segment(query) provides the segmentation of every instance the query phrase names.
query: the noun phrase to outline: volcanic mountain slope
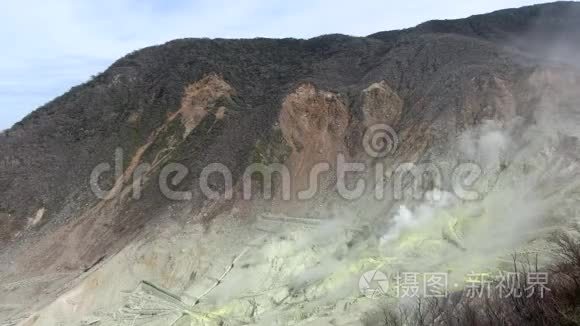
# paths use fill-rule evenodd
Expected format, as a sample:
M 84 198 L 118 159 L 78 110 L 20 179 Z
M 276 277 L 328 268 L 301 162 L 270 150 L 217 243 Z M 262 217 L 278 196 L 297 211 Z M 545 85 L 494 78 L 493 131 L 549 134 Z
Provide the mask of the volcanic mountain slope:
M 580 5 L 569 1 L 494 12 L 461 20 L 429 22 L 407 30 L 383 32 L 364 37 L 328 35 L 307 40 L 283 39 L 222 40 L 184 39 L 137 51 L 117 61 L 101 75 L 45 105 L 0 136 L 0 240 L 2 244 L 0 276 L 6 285 L 0 307 L 5 318 L 21 318 L 45 305 L 106 263 L 117 264 L 120 251 L 132 250 L 147 232 L 162 226 L 193 224 L 216 237 L 211 228 L 215 216 L 236 215 L 236 223 L 248 222 L 263 210 L 306 218 L 328 217 L 336 184 L 336 156 L 370 161 L 362 145 L 364 133 L 375 124 L 389 124 L 398 135 L 399 145 L 383 163 L 433 161 L 448 154 L 446 147 L 452 139 L 490 119 L 509 127 L 516 119 L 525 126 L 537 124 L 540 116 L 576 116 L 580 77 L 573 54 L 580 42 Z M 232 172 L 234 199 L 209 198 L 196 191 L 178 201 L 162 194 L 158 181 L 164 167 L 171 163 L 183 164 L 189 171 L 173 190 L 196 190 L 202 170 L 212 163 L 222 163 Z M 296 186 L 286 202 L 277 188 L 272 202 L 240 199 L 245 168 L 252 163 L 286 163 Z M 319 161 L 329 161 L 331 170 L 323 176 L 321 193 L 309 201 L 297 203 L 296 196 L 308 183 L 308 171 Z M 110 163 L 111 169 L 94 181 L 90 176 L 101 163 Z M 222 179 L 209 178 L 211 189 L 220 192 L 227 188 Z M 367 215 L 386 214 L 384 205 L 374 211 L 360 204 L 358 211 L 367 211 Z M 203 254 L 195 253 L 200 261 L 191 263 L 192 270 L 205 265 Z M 180 281 L 164 284 L 165 288 L 180 287 L 183 275 L 173 276 Z M 566 143 L 576 145 L 577 137 L 563 132 Z M 107 197 L 97 194 L 95 188 L 111 190 Z M 223 252 L 244 245 L 227 243 Z M 141 262 L 158 266 L 157 257 Z M 91 287 L 100 288 L 98 280 Z

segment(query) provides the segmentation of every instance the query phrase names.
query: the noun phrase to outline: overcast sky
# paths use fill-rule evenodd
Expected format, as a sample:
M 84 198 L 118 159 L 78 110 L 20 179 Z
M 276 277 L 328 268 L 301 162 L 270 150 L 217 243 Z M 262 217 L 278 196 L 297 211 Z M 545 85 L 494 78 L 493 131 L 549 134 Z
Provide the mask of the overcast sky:
M 310 38 L 321 34 L 336 33 L 363 36 L 379 31 L 411 27 L 428 20 L 459 18 L 506 8 L 523 6 L 543 1 L 519 0 L 486 0 L 482 1 L 444 0 L 429 1 L 423 0 L 396 1 L 384 0 L 357 1 L 323 0 L 248 0 L 242 1 L 200 0 L 0 0 L 0 40 L 2 47 L 0 54 L 0 130 L 6 129 L 33 110 L 76 85 L 103 71 L 118 58 L 133 50 L 178 38 L 195 37 L 225 38 L 282 37 Z

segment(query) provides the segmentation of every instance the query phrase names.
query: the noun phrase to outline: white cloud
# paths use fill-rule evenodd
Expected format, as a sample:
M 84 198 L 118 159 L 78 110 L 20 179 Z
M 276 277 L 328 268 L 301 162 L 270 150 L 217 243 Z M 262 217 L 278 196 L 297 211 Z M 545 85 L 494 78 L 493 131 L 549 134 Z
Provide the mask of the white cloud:
M 457 18 L 507 7 L 522 6 L 537 1 L 523 0 L 473 2 L 448 0 L 433 2 L 423 0 L 408 2 L 378 0 L 362 1 L 299 0 L 291 2 L 278 0 L 273 1 L 257 0 L 240 1 L 210 0 L 191 1 L 183 0 L 172 1 L 156 0 L 103 0 L 99 1 L 79 0 L 21 0 L 0 2 L 0 41 L 3 45 L 0 57 L 0 130 L 8 127 L 29 112 L 75 85 L 102 71 L 116 59 L 133 50 L 178 38 L 195 37 L 249 38 L 256 37 L 295 37 L 306 38 L 329 33 L 340 33 L 361 36 L 379 31 L 409 27 L 430 19 L 441 18 Z

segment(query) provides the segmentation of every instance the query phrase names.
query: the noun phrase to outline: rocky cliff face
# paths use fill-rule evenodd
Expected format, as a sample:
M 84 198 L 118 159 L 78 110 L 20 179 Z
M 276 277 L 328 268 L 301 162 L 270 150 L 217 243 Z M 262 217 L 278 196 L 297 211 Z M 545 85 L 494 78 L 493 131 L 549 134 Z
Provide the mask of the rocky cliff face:
M 365 132 L 374 125 L 387 124 L 399 135 L 396 151 L 390 154 L 387 163 L 428 161 L 439 156 L 438 149 L 460 133 L 487 120 L 507 122 L 517 117 L 531 124 L 546 107 L 562 107 L 575 102 L 580 78 L 569 51 L 578 45 L 580 5 L 564 2 L 504 11 L 455 21 L 432 21 L 407 30 L 383 32 L 364 37 L 329 35 L 307 40 L 285 39 L 224 40 L 184 39 L 137 51 L 117 61 L 106 71 L 34 112 L 0 136 L 0 240 L 2 246 L 0 276 L 6 279 L 32 278 L 42 274 L 64 274 L 63 278 L 37 283 L 33 290 L 15 290 L 11 297 L 21 298 L 43 291 L 52 295 L 126 246 L 152 224 L 170 222 L 208 224 L 217 214 L 235 211 L 240 220 L 248 219 L 262 204 L 240 200 L 245 168 L 254 163 L 285 163 L 295 185 L 291 196 L 307 187 L 313 165 L 328 161 L 330 172 L 322 176 L 324 197 L 297 205 L 275 204 L 267 210 L 297 210 L 295 214 L 307 217 L 325 202 L 336 187 L 336 156 L 369 160 L 361 143 Z M 231 170 L 234 198 L 207 198 L 196 189 L 204 167 L 217 162 Z M 157 182 L 165 166 L 178 163 L 188 170 L 172 187 L 172 191 L 196 190 L 181 200 L 168 199 Z M 100 163 L 109 163 L 111 167 L 91 184 L 91 175 Z M 212 189 L 223 194 L 227 187 L 222 179 L 208 178 Z M 109 193 L 103 199 L 95 194 L 94 183 Z M 557 53 L 546 53 L 543 46 L 548 41 L 553 43 Z M 560 103 L 547 105 L 544 101 L 558 98 Z M 48 299 L 39 297 L 40 305 Z

